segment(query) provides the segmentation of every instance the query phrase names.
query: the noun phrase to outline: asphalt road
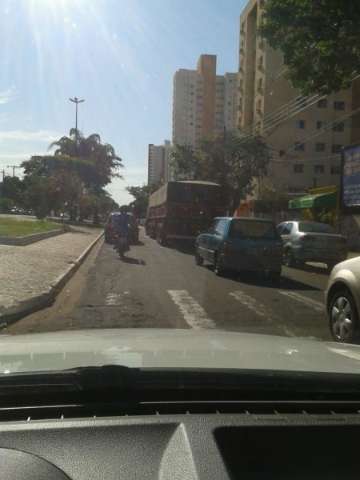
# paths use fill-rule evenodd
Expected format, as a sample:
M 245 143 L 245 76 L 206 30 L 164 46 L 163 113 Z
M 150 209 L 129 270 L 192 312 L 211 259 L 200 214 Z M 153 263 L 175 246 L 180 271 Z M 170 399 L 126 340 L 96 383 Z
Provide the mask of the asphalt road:
M 53 306 L 29 316 L 8 327 L 4 333 L 12 334 L 69 329 L 143 327 L 186 328 L 213 328 L 246 332 L 330 339 L 323 303 L 323 291 L 326 285 L 327 273 L 325 268 L 309 266 L 305 270 L 284 268 L 280 284 L 274 285 L 258 276 L 246 274 L 240 275 L 235 274 L 225 278 L 217 277 L 209 266 L 197 267 L 191 252 L 187 249 L 162 247 L 141 232 L 141 243 L 131 248 L 126 261 L 121 261 L 111 245 L 101 243 L 96 247 L 83 265 L 61 293 Z

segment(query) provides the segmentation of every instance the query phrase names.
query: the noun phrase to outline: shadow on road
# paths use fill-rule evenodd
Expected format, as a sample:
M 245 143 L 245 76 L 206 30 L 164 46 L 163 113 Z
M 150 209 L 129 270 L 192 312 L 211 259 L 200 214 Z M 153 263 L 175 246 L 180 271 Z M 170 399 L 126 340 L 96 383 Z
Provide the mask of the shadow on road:
M 244 272 L 228 271 L 224 276 L 228 279 L 238 282 L 244 283 L 255 286 L 260 287 L 264 287 L 285 290 L 290 290 L 294 291 L 298 290 L 307 291 L 321 291 L 320 289 L 304 283 L 282 276 L 279 281 L 275 281 L 266 278 L 260 273 L 245 271 Z M 206 265 L 205 268 L 212 271 L 214 267 L 211 265 Z
M 126 256 L 122 259 L 120 259 L 122 262 L 130 264 L 138 265 L 142 265 L 142 266 L 146 265 L 146 262 L 144 260 L 131 257 L 128 257 Z
M 195 249 L 194 243 L 192 242 L 173 242 L 170 246 L 170 248 L 172 248 L 182 253 L 189 255 L 194 255 Z
M 133 245 L 136 246 L 144 246 L 144 241 L 143 243 L 140 239 L 138 242 Z

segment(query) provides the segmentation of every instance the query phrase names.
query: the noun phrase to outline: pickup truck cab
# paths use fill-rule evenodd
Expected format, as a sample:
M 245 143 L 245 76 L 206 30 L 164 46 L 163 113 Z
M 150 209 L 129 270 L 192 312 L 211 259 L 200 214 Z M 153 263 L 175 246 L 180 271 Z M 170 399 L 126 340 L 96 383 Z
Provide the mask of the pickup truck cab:
M 204 261 L 214 264 L 214 271 L 218 275 L 227 270 L 246 271 L 254 271 L 263 273 L 274 280 L 279 280 L 281 274 L 282 256 L 282 241 L 276 230 L 274 223 L 269 219 L 249 218 L 217 217 L 208 231 L 199 235 L 196 240 L 195 251 L 195 260 L 198 265 L 202 265 Z

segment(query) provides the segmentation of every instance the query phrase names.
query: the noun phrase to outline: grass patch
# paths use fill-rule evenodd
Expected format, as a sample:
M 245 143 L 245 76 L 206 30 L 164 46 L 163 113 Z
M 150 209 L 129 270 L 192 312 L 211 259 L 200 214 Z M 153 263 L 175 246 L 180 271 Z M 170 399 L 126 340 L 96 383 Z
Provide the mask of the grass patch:
M 20 220 L 8 218 L 0 218 L 0 236 L 9 237 L 19 237 L 38 233 L 42 233 L 61 228 L 59 224 L 52 222 L 44 220 Z

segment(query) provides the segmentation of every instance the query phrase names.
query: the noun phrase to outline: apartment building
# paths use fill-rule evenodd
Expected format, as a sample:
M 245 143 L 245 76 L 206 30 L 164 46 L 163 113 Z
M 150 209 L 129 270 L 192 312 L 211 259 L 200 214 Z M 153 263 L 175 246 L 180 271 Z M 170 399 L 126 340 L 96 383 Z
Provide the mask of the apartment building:
M 250 0 L 241 14 L 240 23 L 239 74 L 238 80 L 239 99 L 237 124 L 240 130 L 247 134 L 262 134 L 272 149 L 273 157 L 269 171 L 268 178 L 277 190 L 290 193 L 302 193 L 315 186 L 338 185 L 340 180 L 341 147 L 350 143 L 351 135 L 351 123 L 352 97 L 350 89 L 325 97 L 316 96 L 306 97 L 293 88 L 285 76 L 286 70 L 280 53 L 271 49 L 258 33 L 264 4 L 264 0 Z
M 202 138 L 209 137 L 223 132 L 225 127 L 229 130 L 235 129 L 237 125 L 237 73 L 226 73 L 222 76 L 216 74 L 216 55 L 200 55 L 196 70 L 179 69 L 174 76 L 173 99 L 173 129 L 172 136 L 173 144 L 188 145 L 196 148 Z
M 169 140 L 165 140 L 163 145 L 159 145 L 149 144 L 148 149 L 148 185 L 157 185 L 164 182 L 168 181 L 172 179 L 173 175 L 171 168 L 171 153 L 172 149 L 171 144 Z

